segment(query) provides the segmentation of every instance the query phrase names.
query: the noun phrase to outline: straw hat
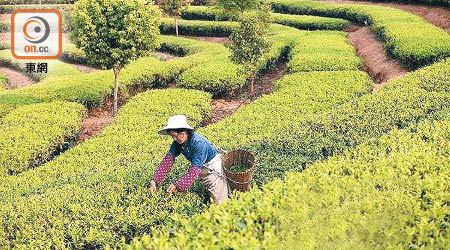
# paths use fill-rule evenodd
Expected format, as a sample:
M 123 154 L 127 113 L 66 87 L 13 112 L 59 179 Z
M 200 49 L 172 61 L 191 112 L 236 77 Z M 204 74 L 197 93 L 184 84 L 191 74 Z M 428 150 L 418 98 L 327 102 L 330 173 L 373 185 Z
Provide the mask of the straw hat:
M 160 134 L 165 135 L 169 134 L 167 132 L 168 129 L 178 129 L 182 128 L 186 129 L 193 130 L 193 129 L 187 122 L 186 116 L 182 115 L 175 115 L 168 118 L 168 125 L 162 129 L 157 132 Z

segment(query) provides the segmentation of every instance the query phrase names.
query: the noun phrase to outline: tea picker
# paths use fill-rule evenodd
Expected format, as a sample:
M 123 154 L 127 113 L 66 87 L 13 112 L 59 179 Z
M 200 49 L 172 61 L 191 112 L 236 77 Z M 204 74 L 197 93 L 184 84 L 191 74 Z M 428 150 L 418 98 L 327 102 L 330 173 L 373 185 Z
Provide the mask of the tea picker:
M 254 159 L 252 154 L 238 149 L 225 155 L 225 168 L 222 167 L 222 161 L 221 156 L 210 142 L 200 134 L 196 133 L 188 123 L 184 115 L 175 115 L 169 117 L 167 126 L 157 132 L 163 135 L 169 135 L 174 139 L 168 151 L 156 169 L 150 182 L 150 188 L 152 192 L 156 192 L 158 186 L 162 184 L 171 170 L 176 157 L 181 153 L 191 164 L 190 169 L 180 178 L 170 184 L 167 190 L 168 193 L 185 192 L 189 189 L 198 177 L 201 182 L 210 193 L 215 203 L 219 204 L 228 198 L 231 193 L 231 188 L 243 191 L 247 190 L 254 168 Z M 243 161 L 251 166 L 245 173 L 238 173 L 237 175 L 229 170 L 232 165 L 240 162 Z M 230 186 L 227 180 L 230 180 Z M 235 178 L 233 181 L 229 179 Z

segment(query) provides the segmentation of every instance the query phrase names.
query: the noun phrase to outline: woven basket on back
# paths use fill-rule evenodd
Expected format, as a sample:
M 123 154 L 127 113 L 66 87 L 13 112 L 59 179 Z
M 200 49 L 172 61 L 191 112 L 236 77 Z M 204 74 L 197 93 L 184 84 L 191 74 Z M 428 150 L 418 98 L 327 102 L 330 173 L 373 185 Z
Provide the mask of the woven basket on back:
M 256 168 L 255 161 L 253 154 L 244 150 L 239 149 L 228 152 L 224 155 L 223 160 L 223 168 L 229 184 L 231 189 L 231 191 L 236 190 L 243 192 L 248 191 L 250 187 L 250 183 L 252 179 L 253 174 Z M 230 171 L 231 167 L 238 164 L 244 165 L 247 171 L 237 173 L 233 173 Z

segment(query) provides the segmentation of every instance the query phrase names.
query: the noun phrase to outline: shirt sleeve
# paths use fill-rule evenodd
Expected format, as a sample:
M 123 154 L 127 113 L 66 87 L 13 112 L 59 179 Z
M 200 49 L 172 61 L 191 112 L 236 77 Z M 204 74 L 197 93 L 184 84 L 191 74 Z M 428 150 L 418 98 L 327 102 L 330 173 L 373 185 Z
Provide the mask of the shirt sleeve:
M 186 192 L 192 185 L 198 177 L 201 171 L 201 168 L 194 166 L 192 166 L 188 172 L 175 182 L 175 185 L 178 191 L 182 192 Z
M 173 141 L 170 147 L 169 152 L 173 157 L 174 158 L 176 158 L 180 153 L 180 148 L 176 142 L 174 141 Z
M 154 174 L 153 175 L 152 179 L 159 185 L 164 182 L 173 165 L 174 161 L 174 158 L 170 152 L 168 152 L 159 165 L 156 169 Z
M 200 141 L 193 147 L 192 166 L 193 166 L 201 168 L 206 162 L 208 154 L 207 150 L 207 146 L 206 142 L 202 141 Z

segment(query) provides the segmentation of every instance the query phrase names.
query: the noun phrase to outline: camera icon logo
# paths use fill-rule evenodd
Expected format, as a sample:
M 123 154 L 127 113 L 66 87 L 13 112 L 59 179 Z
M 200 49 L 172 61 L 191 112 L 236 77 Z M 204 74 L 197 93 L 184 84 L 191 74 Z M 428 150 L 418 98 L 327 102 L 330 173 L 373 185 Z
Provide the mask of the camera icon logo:
M 62 49 L 62 17 L 59 11 L 55 9 L 20 9 L 13 12 L 11 18 L 11 51 L 13 56 L 18 59 L 56 59 L 61 55 Z

